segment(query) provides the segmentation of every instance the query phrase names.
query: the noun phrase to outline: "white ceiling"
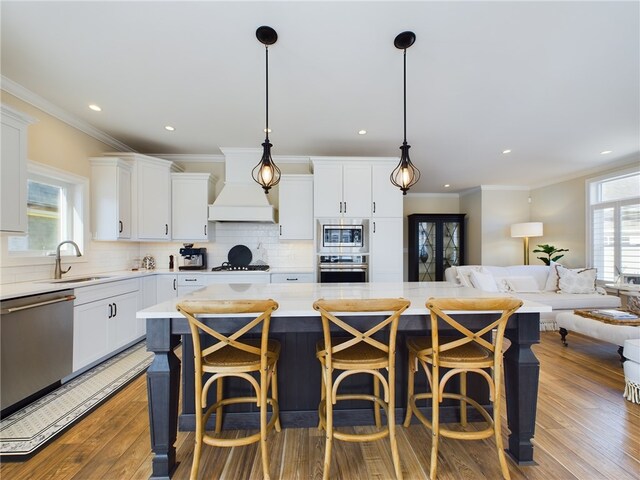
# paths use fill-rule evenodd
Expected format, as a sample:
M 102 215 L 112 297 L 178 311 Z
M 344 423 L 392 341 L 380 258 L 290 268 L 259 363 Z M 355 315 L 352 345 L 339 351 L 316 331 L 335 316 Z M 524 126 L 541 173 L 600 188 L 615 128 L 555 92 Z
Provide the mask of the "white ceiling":
M 142 153 L 220 154 L 219 147 L 259 147 L 264 137 L 264 48 L 254 35 L 258 25 L 273 26 L 280 38 L 269 50 L 270 84 L 270 122 L 274 155 L 398 156 L 402 138 L 402 52 L 392 45 L 396 34 L 409 29 L 415 32 L 418 40 L 407 52 L 407 136 L 412 160 L 422 169 L 422 179 L 411 192 L 455 192 L 482 184 L 534 186 L 631 159 L 640 152 L 640 2 L 626 2 L 266 2 L 19 2 L 1 1 L 1 74 Z M 86 107 L 95 102 L 104 110 L 97 114 Z M 175 133 L 163 129 L 168 124 L 175 126 Z

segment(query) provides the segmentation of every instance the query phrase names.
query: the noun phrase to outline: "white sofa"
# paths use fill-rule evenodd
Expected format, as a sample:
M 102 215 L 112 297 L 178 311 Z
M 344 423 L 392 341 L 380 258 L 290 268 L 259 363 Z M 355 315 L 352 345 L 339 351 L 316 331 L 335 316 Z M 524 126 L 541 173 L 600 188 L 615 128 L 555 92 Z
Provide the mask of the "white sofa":
M 617 308 L 621 306 L 620 297 L 609 295 L 599 286 L 594 293 L 563 293 L 558 291 L 558 279 L 555 266 L 537 265 L 517 265 L 515 266 L 472 266 L 452 267 L 445 269 L 445 280 L 485 291 L 491 291 L 533 301 L 551 306 L 553 311 L 546 314 L 541 314 L 541 330 L 559 330 L 555 320 L 556 315 L 560 312 L 578 309 Z M 493 279 L 493 285 L 489 277 Z

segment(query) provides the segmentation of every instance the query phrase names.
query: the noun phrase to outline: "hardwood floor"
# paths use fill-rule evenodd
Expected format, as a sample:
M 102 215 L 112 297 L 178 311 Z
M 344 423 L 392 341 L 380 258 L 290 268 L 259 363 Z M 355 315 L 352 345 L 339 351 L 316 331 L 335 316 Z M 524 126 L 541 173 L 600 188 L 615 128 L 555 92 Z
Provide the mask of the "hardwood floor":
M 615 346 L 571 333 L 568 338 L 569 348 L 562 347 L 557 332 L 542 332 L 541 344 L 533 347 L 541 366 L 535 446 L 535 466 L 519 467 L 509 462 L 512 479 L 585 479 L 640 479 L 640 406 L 623 400 L 624 378 Z M 112 480 L 147 479 L 151 472 L 145 377 L 142 376 L 26 462 L 2 462 L 0 476 L 4 480 L 25 479 Z M 313 479 L 322 477 L 324 438 L 321 431 L 313 429 L 287 429 L 269 436 L 272 479 Z M 496 479 L 501 477 L 493 440 L 466 442 L 441 439 L 438 475 L 442 479 Z M 334 445 L 331 477 L 356 480 L 394 478 L 389 444 L 386 440 L 357 444 L 336 441 Z M 229 449 L 204 447 L 200 472 L 201 479 L 260 479 L 262 475 L 259 449 L 254 445 Z M 428 479 L 431 437 L 428 431 L 417 423 L 408 429 L 397 427 L 404 479 Z M 177 444 L 178 467 L 174 479 L 189 478 L 193 433 L 179 432 Z M 355 431 L 366 431 L 369 427 L 356 427 Z M 225 436 L 235 436 L 238 432 L 228 431 Z

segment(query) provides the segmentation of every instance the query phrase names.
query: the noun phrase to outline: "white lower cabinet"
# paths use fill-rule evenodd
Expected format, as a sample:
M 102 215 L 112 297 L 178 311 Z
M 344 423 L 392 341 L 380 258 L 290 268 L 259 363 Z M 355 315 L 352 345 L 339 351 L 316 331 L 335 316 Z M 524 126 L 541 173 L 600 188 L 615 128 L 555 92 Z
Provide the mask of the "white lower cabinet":
M 177 274 L 160 274 L 156 276 L 156 293 L 157 297 L 156 299 L 156 303 L 160 303 L 166 301 L 171 300 L 177 297 Z
M 78 371 L 99 360 L 104 360 L 122 347 L 139 338 L 136 317 L 138 306 L 138 279 L 126 280 L 84 287 L 75 289 L 73 347 L 73 372 Z

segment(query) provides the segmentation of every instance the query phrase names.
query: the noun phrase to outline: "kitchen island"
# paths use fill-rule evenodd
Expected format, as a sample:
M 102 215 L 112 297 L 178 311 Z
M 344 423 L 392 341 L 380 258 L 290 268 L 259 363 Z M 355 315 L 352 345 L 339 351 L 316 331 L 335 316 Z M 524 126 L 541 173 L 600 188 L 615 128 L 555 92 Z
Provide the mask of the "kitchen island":
M 320 368 L 315 357 L 315 342 L 323 335 L 318 313 L 311 306 L 318 298 L 378 298 L 401 297 L 411 300 L 411 306 L 401 317 L 398 330 L 397 359 L 397 418 L 402 418 L 406 401 L 406 352 L 404 339 L 407 334 L 425 334 L 429 331 L 428 311 L 424 303 L 431 297 L 492 297 L 475 289 L 455 286 L 445 282 L 412 283 L 304 284 L 226 284 L 212 285 L 183 298 L 206 300 L 271 298 L 279 302 L 279 309 L 272 314 L 270 335 L 282 342 L 282 350 L 278 368 L 280 414 L 283 426 L 309 427 L 317 425 L 317 409 L 320 393 Z M 179 299 L 162 303 L 138 312 L 138 318 L 147 318 L 147 348 L 156 354 L 147 374 L 152 448 L 154 452 L 152 478 L 169 478 L 175 466 L 175 444 L 178 426 L 183 430 L 193 430 L 193 353 L 187 320 L 174 308 Z M 505 335 L 512 343 L 504 357 L 508 425 L 510 432 L 507 452 L 519 465 L 533 462 L 532 440 L 535 426 L 539 365 L 530 347 L 539 341 L 539 313 L 551 311 L 550 307 L 532 302 L 526 302 L 508 321 Z M 372 422 L 371 406 L 347 404 L 341 415 L 336 411 L 336 423 L 353 425 Z M 229 411 L 229 422 L 225 413 L 225 428 L 255 428 L 257 415 L 254 411 Z M 455 316 L 465 325 L 476 327 L 497 316 L 495 312 L 462 312 Z M 183 339 L 182 383 L 183 389 L 182 411 L 179 416 L 180 361 L 173 351 Z M 234 318 L 212 318 L 218 330 L 228 332 L 234 329 Z M 442 411 L 442 419 L 456 417 L 458 406 L 448 405 Z M 353 314 L 353 321 L 364 327 L 370 318 Z M 480 403 L 486 404 L 486 392 L 478 387 L 477 392 Z M 416 389 L 425 388 L 416 383 Z

